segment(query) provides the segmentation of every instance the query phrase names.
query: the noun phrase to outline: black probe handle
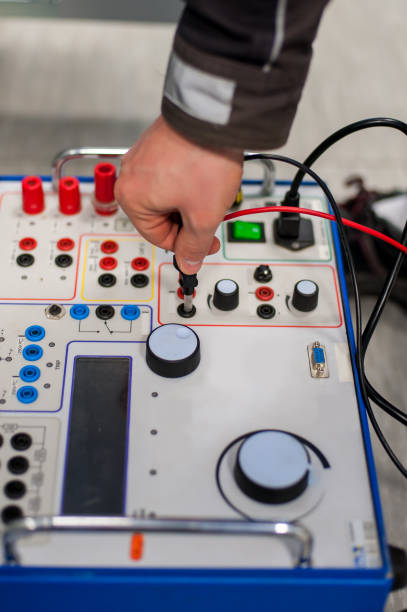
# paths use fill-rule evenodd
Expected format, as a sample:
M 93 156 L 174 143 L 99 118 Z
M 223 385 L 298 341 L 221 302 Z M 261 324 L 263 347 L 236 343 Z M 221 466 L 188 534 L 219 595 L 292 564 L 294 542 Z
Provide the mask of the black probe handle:
M 189 275 L 182 272 L 179 267 L 177 263 L 175 255 L 173 257 L 173 264 L 175 268 L 181 275 L 180 284 L 182 288 L 184 295 L 193 295 L 194 289 L 198 284 L 197 274 L 193 274 Z

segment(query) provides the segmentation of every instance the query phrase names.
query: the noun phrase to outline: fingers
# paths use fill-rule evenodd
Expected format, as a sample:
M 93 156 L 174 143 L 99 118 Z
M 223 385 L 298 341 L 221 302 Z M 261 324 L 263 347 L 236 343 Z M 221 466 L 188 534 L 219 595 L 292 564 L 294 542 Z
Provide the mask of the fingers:
M 174 222 L 170 215 L 165 214 L 157 215 L 145 215 L 141 216 L 132 214 L 132 211 L 128 211 L 128 215 L 133 224 L 141 235 L 149 242 L 165 250 L 174 251 L 179 225 Z
M 205 256 L 218 252 L 220 244 L 214 234 L 226 211 L 231 205 L 240 185 L 242 170 L 243 155 L 241 151 L 207 149 L 180 135 L 160 117 L 140 138 L 122 160 L 121 172 L 116 183 L 115 195 L 120 205 L 143 237 L 151 243 L 166 250 L 175 251 L 178 263 L 184 273 L 192 274 L 198 271 Z M 178 234 L 179 224 L 171 217 L 175 210 L 182 216 L 183 226 Z
M 214 237 L 214 229 L 205 229 L 199 232 L 193 232 L 188 228 L 183 226 L 176 237 L 174 250 L 178 265 L 185 274 L 196 274 L 199 270 L 205 257 L 209 254 L 214 254 L 220 249 L 220 243 L 218 238 Z
M 134 215 L 134 207 L 126 207 L 128 216 L 140 234 L 149 242 L 163 249 L 175 252 L 178 264 L 183 272 L 187 274 L 197 273 L 205 256 L 216 253 L 220 247 L 220 242 L 214 235 L 214 228 L 201 228 L 195 226 L 192 231 L 187 215 L 184 216 L 184 224 L 181 228 L 173 213 L 167 214 L 138 213 Z

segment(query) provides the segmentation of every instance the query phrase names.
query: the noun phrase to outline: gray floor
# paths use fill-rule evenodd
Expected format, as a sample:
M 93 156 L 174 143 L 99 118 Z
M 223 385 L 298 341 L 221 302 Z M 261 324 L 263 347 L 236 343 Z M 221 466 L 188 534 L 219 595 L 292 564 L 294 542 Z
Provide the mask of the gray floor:
M 49 173 L 51 158 L 61 149 L 75 145 L 94 145 L 129 146 L 159 111 L 160 93 L 174 26 L 116 23 L 2 19 L 0 23 L 0 174 L 17 173 Z M 340 126 L 366 116 L 388 115 L 406 120 L 407 75 L 407 54 L 405 44 L 406 3 L 402 0 L 391 0 L 385 13 L 381 0 L 336 0 L 327 10 L 315 48 L 315 57 L 289 141 L 282 151 L 302 159 L 318 142 Z M 351 173 L 363 173 L 370 185 L 383 189 L 397 187 L 407 190 L 406 155 L 406 139 L 396 133 L 379 129 L 357 135 L 335 147 L 316 166 L 339 197 L 345 195 L 343 180 Z M 379 390 L 402 409 L 407 410 L 407 383 L 405 357 L 407 349 L 406 316 L 396 305 L 390 304 L 376 333 L 367 360 L 369 377 Z M 389 541 L 407 548 L 407 485 L 372 436 Z M 407 466 L 406 431 L 379 414 L 384 431 Z M 407 606 L 407 593 L 403 591 L 390 596 L 386 612 L 398 612 Z M 84 174 L 91 172 L 89 165 L 72 165 L 72 172 Z M 364 304 L 365 315 L 374 304 L 369 298 Z M 279 177 L 290 177 L 286 169 L 279 168 Z

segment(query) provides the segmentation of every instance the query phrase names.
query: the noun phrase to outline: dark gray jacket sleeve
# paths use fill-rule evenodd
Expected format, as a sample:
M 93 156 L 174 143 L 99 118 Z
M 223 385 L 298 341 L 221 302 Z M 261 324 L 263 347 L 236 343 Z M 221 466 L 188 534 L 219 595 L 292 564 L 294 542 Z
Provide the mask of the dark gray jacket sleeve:
M 252 150 L 277 148 L 286 142 L 310 64 L 313 43 L 326 0 L 187 0 L 176 34 L 167 70 L 162 103 L 162 113 L 168 123 L 185 136 L 205 146 Z

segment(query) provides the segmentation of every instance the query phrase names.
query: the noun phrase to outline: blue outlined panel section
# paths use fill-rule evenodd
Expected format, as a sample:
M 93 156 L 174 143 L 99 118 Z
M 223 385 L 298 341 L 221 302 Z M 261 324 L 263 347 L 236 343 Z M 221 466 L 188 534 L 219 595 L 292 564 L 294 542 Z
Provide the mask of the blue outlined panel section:
M 278 213 L 265 212 L 253 215 L 249 215 L 235 219 L 222 224 L 222 237 L 223 255 L 225 259 L 230 261 L 287 262 L 297 263 L 316 262 L 326 263 L 332 261 L 332 253 L 331 234 L 328 221 L 314 217 L 307 217 L 312 223 L 315 241 L 315 245 L 299 250 L 290 250 L 276 244 L 274 238 L 273 224 L 278 217 Z M 242 242 L 230 240 L 228 226 L 236 221 L 258 224 L 262 224 L 264 233 L 264 240 L 260 241 Z M 328 212 L 327 206 L 323 197 L 313 196 L 306 196 L 301 199 L 300 206 L 304 208 Z M 243 201 L 242 209 L 279 205 L 280 201 L 275 198 L 267 198 L 254 201 L 250 199 Z M 244 252 L 245 258 L 241 257 Z
M 74 389 L 75 366 L 81 358 L 93 359 L 94 360 L 101 359 L 105 360 L 119 358 L 125 358 L 130 360 L 131 366 L 129 373 L 129 387 L 126 394 L 129 406 L 134 404 L 135 391 L 134 384 L 136 369 L 139 374 L 148 367 L 145 362 L 144 349 L 145 342 L 137 341 L 132 342 L 124 341 L 111 341 L 113 342 L 99 341 L 87 342 L 81 341 L 74 341 L 69 343 L 66 349 L 66 355 L 64 371 L 64 379 L 61 402 L 58 411 L 64 410 L 69 414 L 72 405 Z M 98 383 L 97 379 L 93 376 L 92 385 L 95 390 L 95 394 L 94 399 L 97 400 Z
M 130 394 L 132 375 L 132 357 L 125 355 L 83 355 L 75 357 L 74 370 L 72 382 L 67 447 L 65 463 L 62 507 L 61 513 L 67 515 L 115 516 L 123 514 L 125 510 L 128 434 L 130 414 Z M 97 466 L 97 469 L 84 469 L 84 466 Z
M 67 348 L 71 342 L 91 343 L 95 341 L 107 343 L 144 343 L 152 328 L 153 308 L 148 304 L 131 305 L 120 303 L 98 304 L 84 304 L 80 302 L 75 304 L 58 303 L 59 312 L 55 316 L 50 308 L 57 304 L 19 303 L 1 303 L 0 348 L 0 413 L 51 413 L 60 411 L 62 390 L 65 378 Z
M 76 333 L 68 339 L 73 340 L 92 339 L 105 340 L 107 336 L 112 340 L 125 340 L 132 341 L 145 340 L 152 328 L 152 306 L 142 304 L 136 305 L 131 305 L 131 309 L 127 304 L 113 303 L 109 303 L 103 304 L 76 304 L 71 306 L 69 310 L 69 316 L 75 329 Z M 123 316 L 125 307 L 128 316 Z

